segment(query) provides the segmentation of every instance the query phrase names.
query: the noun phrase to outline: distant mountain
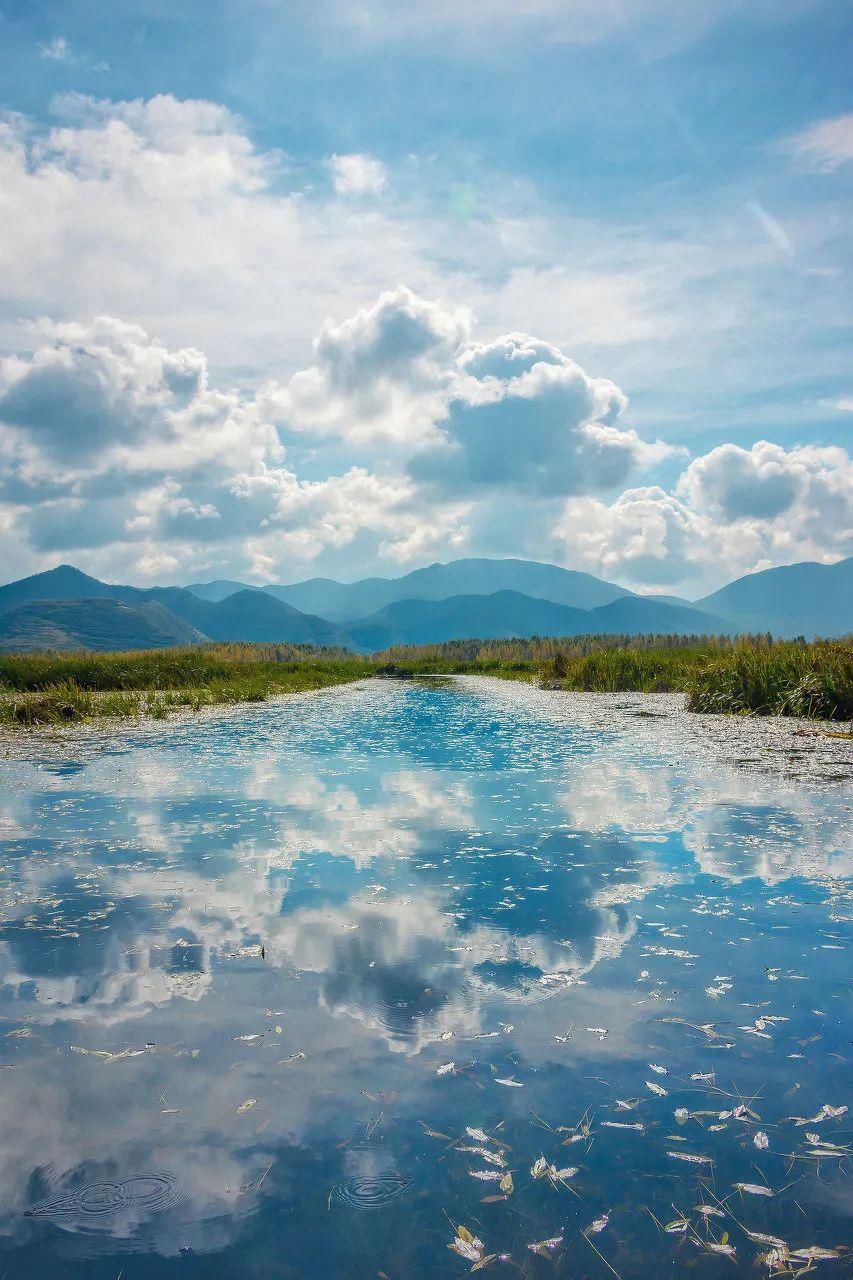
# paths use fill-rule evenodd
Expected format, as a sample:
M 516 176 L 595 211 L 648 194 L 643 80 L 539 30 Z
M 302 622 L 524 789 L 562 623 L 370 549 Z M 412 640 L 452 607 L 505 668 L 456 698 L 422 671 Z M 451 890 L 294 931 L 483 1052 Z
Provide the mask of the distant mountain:
M 342 584 L 327 578 L 316 578 L 288 586 L 265 586 L 267 592 L 301 609 L 339 622 L 368 616 L 397 601 L 418 599 L 435 601 L 463 595 L 491 595 L 500 591 L 513 591 L 532 598 L 583 609 L 590 609 L 633 594 L 627 590 L 586 573 L 568 570 L 553 565 L 516 559 L 478 559 L 469 558 L 429 566 L 395 579 L 369 578 L 350 584 Z
M 808 562 L 770 569 L 742 577 L 695 603 L 695 607 L 722 614 L 736 622 L 739 630 L 770 631 L 776 636 L 837 637 L 853 633 L 853 556 L 831 565 Z
M 229 580 L 213 580 L 208 582 L 191 584 L 185 588 L 199 598 L 210 601 L 219 602 L 240 591 L 251 589 L 247 584 L 241 582 Z
M 296 643 L 348 647 L 351 643 L 348 636 L 338 627 L 324 619 L 305 614 L 259 590 L 243 588 L 220 602 L 201 599 L 186 588 L 164 587 L 141 589 L 123 585 L 102 583 L 68 566 L 59 567 L 0 588 L 0 636 L 4 635 L 4 619 L 7 612 L 19 604 L 42 601 L 87 605 L 100 598 L 135 607 L 155 604 L 172 618 L 177 635 L 178 625 L 190 639 L 162 640 L 163 644 L 196 643 L 207 640 Z M 132 632 L 131 615 L 124 615 L 127 623 L 121 647 L 149 647 L 149 628 L 143 627 L 136 638 Z M 101 643 L 82 646 L 104 648 Z M 72 614 L 64 614 L 66 622 Z
M 24 578 L 0 587 L 0 613 L 32 600 L 48 600 L 114 598 L 115 588 L 83 573 L 72 566 L 63 564 L 53 569 Z
M 853 632 L 853 557 L 832 566 L 804 563 L 747 575 L 692 605 L 675 597 L 639 596 L 589 575 L 524 560 L 468 559 L 433 565 L 395 579 L 371 578 L 347 585 L 320 578 L 289 586 L 254 588 L 229 579 L 182 587 L 141 588 L 100 582 L 67 564 L 0 587 L 0 647 L 145 647 L 215 641 L 296 643 L 375 650 L 397 643 L 416 644 L 458 639 L 591 634 L 716 634 L 768 630 L 775 635 L 836 636 Z M 47 602 L 51 608 L 26 609 Z M 97 606 L 123 605 L 123 610 Z
M 70 650 L 86 649 L 95 650 L 143 649 L 198 644 L 207 639 L 156 601 L 132 605 L 116 600 L 93 598 L 46 601 L 31 601 L 17 606 L 0 614 L 0 650 L 21 652 L 47 649 Z
M 179 608 L 187 610 L 179 616 L 194 618 L 211 639 L 222 641 L 305 643 L 320 646 L 351 647 L 350 638 L 341 628 L 321 618 L 304 613 L 260 591 L 246 588 L 217 603 L 196 600 L 197 608 L 184 601 L 179 602 Z
M 438 601 L 416 599 L 396 601 L 365 619 L 357 619 L 347 625 L 347 630 L 360 649 L 382 649 L 394 644 L 422 644 L 477 637 L 482 639 L 548 635 L 576 634 L 582 619 L 589 616 L 583 611 L 507 590 L 487 595 L 461 595 Z
M 671 603 L 658 597 L 645 597 L 635 596 L 619 600 L 590 611 L 586 616 L 588 631 L 593 634 L 666 634 L 715 635 L 735 633 L 740 629 L 729 620 L 685 603 Z
M 576 609 L 507 590 L 488 595 L 463 595 L 440 601 L 413 600 L 397 601 L 367 618 L 354 620 L 345 627 L 359 648 L 369 650 L 381 649 L 396 644 L 422 644 L 469 638 L 490 639 L 535 636 L 569 636 L 585 634 L 647 634 L 680 632 L 708 634 L 724 633 L 733 629 L 730 624 L 721 619 L 688 607 L 672 605 L 645 597 L 628 597 L 591 610 Z

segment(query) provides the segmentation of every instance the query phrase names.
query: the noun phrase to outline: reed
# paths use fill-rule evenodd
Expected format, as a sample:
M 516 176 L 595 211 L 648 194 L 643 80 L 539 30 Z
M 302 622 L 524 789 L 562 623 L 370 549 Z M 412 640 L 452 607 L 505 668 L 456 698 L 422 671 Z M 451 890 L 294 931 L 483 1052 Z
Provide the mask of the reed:
M 413 676 L 419 674 L 482 674 L 537 683 L 546 688 L 599 692 L 684 692 L 688 709 L 699 713 L 787 715 L 842 721 L 853 720 L 853 644 L 847 642 L 772 641 L 766 636 L 743 637 L 736 641 L 698 637 L 614 637 L 610 636 L 491 641 L 459 641 L 420 647 L 397 647 L 371 656 L 305 646 L 232 644 L 120 653 L 43 653 L 0 656 L 0 723 L 12 725 L 66 724 L 103 717 L 164 716 L 177 709 L 198 710 L 206 706 L 259 702 L 274 696 L 332 686 L 371 676 Z

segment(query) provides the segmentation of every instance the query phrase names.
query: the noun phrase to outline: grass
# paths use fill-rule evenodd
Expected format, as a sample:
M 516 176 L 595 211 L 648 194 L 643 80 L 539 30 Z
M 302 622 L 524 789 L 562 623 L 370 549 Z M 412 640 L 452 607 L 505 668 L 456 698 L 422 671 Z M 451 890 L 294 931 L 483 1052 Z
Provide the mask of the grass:
M 481 674 L 540 683 L 541 687 L 600 692 L 684 692 L 688 709 L 700 713 L 777 714 L 846 721 L 853 719 L 853 644 L 846 642 L 769 641 L 766 637 L 746 637 L 738 641 L 668 636 L 660 637 L 583 637 L 481 642 L 463 641 L 417 648 L 397 648 L 361 657 L 344 651 L 289 645 L 226 645 L 116 653 L 0 655 L 0 723 L 27 726 L 74 723 L 104 717 L 165 716 L 174 710 L 263 701 L 277 695 L 333 686 L 370 676 L 433 674 Z
M 71 723 L 103 717 L 164 716 L 177 709 L 198 710 L 207 706 L 261 702 L 278 695 L 313 690 L 349 682 L 373 673 L 371 662 L 334 651 L 306 649 L 277 658 L 265 653 L 254 655 L 250 646 L 220 648 L 151 650 L 115 653 L 0 656 L 0 723 L 26 726 Z

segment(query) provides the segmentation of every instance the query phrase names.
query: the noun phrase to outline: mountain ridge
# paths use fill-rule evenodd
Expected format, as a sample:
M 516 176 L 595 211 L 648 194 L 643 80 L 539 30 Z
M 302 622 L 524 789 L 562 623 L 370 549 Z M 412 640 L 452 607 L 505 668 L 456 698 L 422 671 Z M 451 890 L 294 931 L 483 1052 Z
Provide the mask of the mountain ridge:
M 853 632 L 853 556 L 828 565 L 817 562 L 801 562 L 760 571 L 738 578 L 696 602 L 697 606 L 723 612 L 746 629 L 768 630 L 791 635 L 843 635 Z M 808 624 L 802 621 L 807 612 Z
M 30 652 L 48 649 L 63 650 L 107 650 L 160 648 L 204 643 L 206 638 L 155 600 L 135 605 L 103 597 L 77 599 L 27 601 L 0 615 L 0 652 Z
M 679 629 L 688 634 L 728 634 L 734 629 L 727 621 L 696 610 L 664 604 L 656 605 L 646 597 L 628 597 L 591 610 L 579 609 L 509 591 L 502 591 L 486 595 L 454 596 L 442 601 L 410 600 L 397 601 L 365 619 L 357 619 L 345 624 L 347 631 L 360 647 L 373 650 L 399 645 L 439 643 L 448 640 L 529 638 L 535 635 L 570 636 L 586 634 L 665 633 Z
M 592 608 L 635 593 L 590 574 L 542 562 L 509 558 L 494 559 L 469 557 L 447 562 L 438 562 L 395 578 L 370 577 L 346 584 L 327 578 L 315 578 L 288 585 L 267 584 L 263 589 L 288 603 L 338 622 L 345 622 L 374 613 L 397 600 L 408 599 L 443 600 L 452 596 L 493 594 L 496 590 L 514 590 L 531 597 L 580 608 Z
M 175 587 L 136 588 L 120 584 L 107 584 L 82 573 L 72 566 L 60 565 L 55 569 L 0 587 L 0 643 L 8 627 L 21 636 L 22 617 L 8 622 L 8 614 L 28 604 L 104 600 L 135 607 L 156 603 L 172 617 L 171 630 L 181 635 L 179 624 L 198 634 L 196 641 L 184 640 L 175 643 L 225 641 L 306 643 L 321 646 L 345 647 L 350 640 L 341 629 L 327 620 L 309 615 L 263 592 L 247 588 L 218 603 L 201 599 L 185 588 Z M 30 616 L 33 626 L 39 625 L 36 613 Z M 146 626 L 141 625 L 142 640 L 147 634 Z M 70 617 L 63 612 L 66 625 Z
M 356 602 L 363 608 L 375 590 L 391 595 L 414 583 L 420 596 L 390 599 L 382 608 L 337 620 L 305 611 L 268 590 L 225 579 L 206 584 L 219 599 L 201 597 L 188 587 L 166 586 L 143 588 L 102 582 L 67 564 L 0 586 L 0 646 L 46 644 L 99 643 L 99 637 L 114 635 L 129 647 L 145 647 L 161 635 L 163 645 L 214 641 L 299 643 L 343 648 L 378 649 L 396 643 L 416 644 L 456 639 L 592 634 L 725 634 L 768 631 L 777 636 L 837 636 L 853 633 L 853 557 L 830 565 L 805 562 L 749 574 L 692 603 L 677 598 L 639 595 L 590 575 L 530 561 L 468 559 L 433 565 L 395 579 L 364 579 L 352 585 L 319 578 L 299 584 L 340 604 L 354 587 Z M 157 603 L 168 616 L 152 611 L 138 615 L 138 646 L 133 641 L 132 615 L 93 610 L 94 601 L 119 603 L 138 610 Z M 534 584 L 524 593 L 510 588 L 488 591 L 490 583 L 507 577 Z M 478 589 L 436 598 L 433 593 L 474 577 Z M 531 593 L 537 583 L 562 599 Z M 21 613 L 16 611 L 39 602 L 53 607 Z M 578 595 L 586 604 L 563 603 Z M 82 613 L 74 626 L 74 604 Z M 589 598 L 606 600 L 589 608 Z

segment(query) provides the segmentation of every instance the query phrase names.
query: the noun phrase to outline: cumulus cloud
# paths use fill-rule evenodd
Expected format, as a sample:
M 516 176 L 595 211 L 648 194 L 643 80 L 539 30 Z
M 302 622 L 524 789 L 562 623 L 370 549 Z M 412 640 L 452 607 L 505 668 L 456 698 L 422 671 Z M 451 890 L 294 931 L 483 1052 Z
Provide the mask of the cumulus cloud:
M 718 585 L 733 576 L 800 560 L 832 561 L 853 553 L 853 463 L 844 449 L 809 447 L 786 449 L 761 441 L 749 450 L 726 444 L 692 461 L 678 480 L 674 494 L 657 487 L 626 490 L 610 505 L 590 497 L 569 501 L 554 529 L 555 542 L 567 562 L 640 586 L 656 587 L 706 579 Z
M 361 443 L 382 439 L 413 443 L 434 433 L 435 420 L 444 415 L 450 387 L 455 375 L 454 356 L 469 332 L 469 319 L 465 311 L 453 311 L 417 296 L 406 286 L 382 293 L 374 305 L 361 309 L 339 325 L 328 319 L 314 343 L 315 363 L 293 376 L 284 395 L 276 400 L 278 411 L 294 428 L 335 435 Z
M 787 139 L 784 145 L 786 149 L 810 167 L 825 172 L 831 172 L 853 160 L 853 112 L 819 121 Z
M 759 441 L 748 450 L 728 443 L 691 462 L 678 483 L 678 490 L 696 509 L 708 511 L 727 521 L 751 517 L 772 519 L 785 513 L 796 503 L 830 514 L 826 509 L 849 503 L 851 474 L 849 458 L 843 448 L 800 447 L 789 451 L 766 441 Z
M 524 334 L 509 334 L 490 343 L 469 345 L 458 358 L 459 374 L 438 441 L 410 462 L 411 475 L 457 493 L 484 486 L 508 487 L 548 496 L 608 489 L 622 484 L 634 470 L 667 456 L 668 446 L 644 443 L 634 431 L 618 424 L 628 399 L 609 379 L 592 377 L 554 346 Z
M 387 185 L 387 173 L 384 165 L 377 159 L 361 152 L 332 156 L 329 162 L 335 190 L 339 196 L 354 197 L 381 193 Z
M 116 467 L 138 471 L 160 466 L 175 471 L 213 462 L 237 448 L 244 458 L 281 457 L 283 452 L 273 425 L 262 418 L 259 401 L 235 392 L 220 392 L 209 387 L 206 357 L 194 348 L 170 350 L 139 326 L 109 317 L 99 317 L 89 324 L 40 322 L 35 335 L 40 344 L 28 358 L 8 359 L 0 369 L 0 447 L 43 472 L 98 473 Z
M 0 119 L 0 180 L 5 212 L 0 224 L 0 255 L 4 263 L 0 340 L 8 350 L 21 344 L 20 317 L 50 314 L 61 319 L 105 313 L 137 320 L 180 348 L 190 339 L 219 367 L 249 366 L 256 378 L 274 363 L 292 372 L 304 358 L 304 345 L 329 313 L 351 311 L 397 278 L 436 292 L 442 272 L 423 255 L 424 223 L 410 217 L 404 222 L 390 204 L 340 198 L 322 190 L 305 192 L 300 173 L 275 151 L 258 148 L 241 119 L 217 103 L 162 94 L 146 100 L 108 101 L 67 93 L 54 100 L 49 124 L 13 114 Z
M 658 487 L 625 490 L 611 505 L 588 496 L 569 501 L 554 528 L 555 541 L 565 561 L 604 576 L 647 586 L 661 587 L 675 583 L 689 574 L 697 556 L 707 547 L 708 554 L 720 551 L 711 545 L 713 531 L 710 522 L 693 512 L 677 498 Z
M 313 479 L 302 477 L 288 464 L 271 412 L 278 392 L 274 384 L 257 394 L 212 387 L 205 356 L 194 348 L 172 350 L 137 326 L 103 316 L 88 324 L 39 324 L 36 349 L 27 357 L 11 357 L 0 366 L 0 454 L 5 464 L 0 498 L 5 498 L 4 524 L 38 554 L 132 547 L 134 569 L 145 576 L 204 561 L 214 544 L 226 545 L 225 553 L 264 576 L 280 574 L 282 562 L 307 562 L 327 549 L 340 549 L 364 534 L 372 538 L 374 554 L 402 561 L 446 544 L 462 546 L 467 536 L 467 503 L 427 502 L 410 477 L 399 471 L 380 475 L 357 465 Z M 428 346 L 398 316 L 394 325 L 384 325 L 378 312 L 353 357 L 383 368 L 391 379 L 401 361 L 411 368 L 428 359 Z M 317 344 L 331 377 L 347 389 L 355 374 L 340 349 L 341 331 L 328 327 Z
M 468 317 L 399 287 L 339 325 L 328 321 L 315 344 L 315 364 L 292 377 L 285 395 L 277 397 L 277 411 L 296 429 L 336 435 L 362 443 L 385 438 L 413 449 L 407 472 L 417 482 L 447 495 L 500 486 L 550 496 L 618 487 L 635 470 L 658 461 L 672 451 L 660 442 L 649 444 L 620 422 L 628 398 L 609 379 L 592 377 L 554 345 L 526 334 L 511 333 L 486 344 L 471 341 Z

